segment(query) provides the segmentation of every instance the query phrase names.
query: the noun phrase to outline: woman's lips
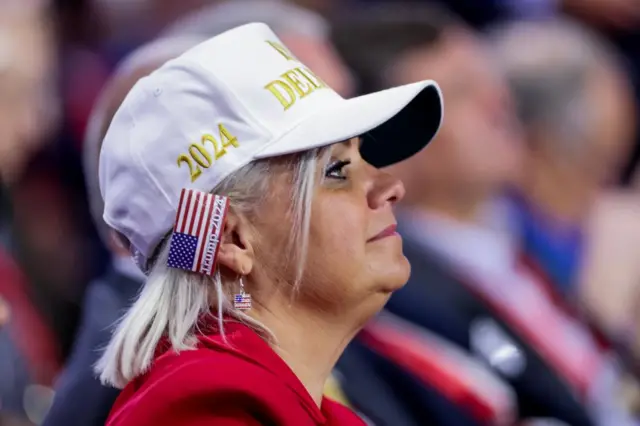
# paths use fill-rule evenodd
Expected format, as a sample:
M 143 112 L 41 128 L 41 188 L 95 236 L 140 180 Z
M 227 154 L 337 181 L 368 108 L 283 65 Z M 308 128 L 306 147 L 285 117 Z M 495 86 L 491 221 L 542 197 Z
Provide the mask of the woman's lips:
M 369 238 L 368 242 L 372 242 L 377 241 L 383 239 L 387 237 L 396 236 L 398 236 L 397 230 L 397 226 L 396 224 L 392 224 L 370 239 Z

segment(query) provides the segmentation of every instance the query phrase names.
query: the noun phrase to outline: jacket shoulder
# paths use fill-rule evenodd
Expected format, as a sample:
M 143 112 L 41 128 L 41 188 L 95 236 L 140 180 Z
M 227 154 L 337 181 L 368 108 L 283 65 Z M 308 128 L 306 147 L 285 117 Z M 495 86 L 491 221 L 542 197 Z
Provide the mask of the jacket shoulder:
M 213 421 L 220 425 L 261 424 L 258 419 L 273 419 L 284 405 L 295 403 L 289 389 L 272 373 L 261 366 L 239 356 L 229 353 L 201 348 L 179 353 L 168 353 L 158 358 L 148 373 L 128 385 L 120 395 L 111 413 L 108 426 L 135 426 L 147 424 L 179 424 L 191 426 L 209 424 Z

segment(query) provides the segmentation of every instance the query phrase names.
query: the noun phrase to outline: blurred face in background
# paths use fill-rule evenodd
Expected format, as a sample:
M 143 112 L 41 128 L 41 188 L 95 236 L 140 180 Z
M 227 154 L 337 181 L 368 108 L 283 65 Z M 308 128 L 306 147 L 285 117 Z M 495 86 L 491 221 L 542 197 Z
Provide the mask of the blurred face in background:
M 347 67 L 339 56 L 332 44 L 325 40 L 304 35 L 282 33 L 280 37 L 282 41 L 300 61 L 311 69 L 329 86 L 342 96 L 346 98 L 350 97 L 354 95 L 354 84 L 352 75 Z
M 7 324 L 10 318 L 10 312 L 8 304 L 0 295 L 0 330 L 6 324 Z
M 55 112 L 52 90 L 54 62 L 52 36 L 48 23 L 36 12 L 20 12 L 4 14 L 0 6 L 0 174 L 2 181 L 10 183 L 18 177 L 25 164 L 40 146 L 52 128 Z
M 636 116 L 637 112 L 633 95 L 633 87 L 629 83 L 627 77 L 620 72 L 603 68 L 594 70 L 594 74 L 590 82 L 590 102 L 596 109 L 594 116 L 593 148 L 590 153 L 592 161 L 598 163 L 595 175 L 591 174 L 600 184 L 615 181 L 629 153 L 636 135 Z M 594 170 L 588 164 L 589 170 Z
M 521 164 L 522 144 L 521 135 L 515 119 L 511 99 L 505 81 L 493 66 L 485 47 L 473 34 L 462 29 L 447 31 L 435 47 L 415 50 L 404 55 L 391 71 L 392 84 L 403 84 L 427 78 L 435 80 L 440 84 L 444 98 L 444 121 L 438 135 L 428 148 L 396 168 L 407 186 L 407 200 L 411 197 L 411 188 L 424 188 L 427 184 L 431 190 L 444 191 L 451 194 L 461 193 L 465 194 L 494 189 L 517 178 Z
M 215 3 L 215 0 L 90 0 L 92 9 L 99 15 L 106 26 L 106 37 L 112 39 L 135 43 L 152 38 L 164 27 L 183 15 L 211 3 Z
M 590 70 L 587 76 L 583 103 L 585 115 L 581 134 L 557 135 L 550 126 L 540 130 L 538 138 L 532 145 L 539 146 L 543 151 L 546 159 L 567 184 L 596 189 L 616 182 L 622 166 L 628 155 L 635 136 L 635 110 L 632 89 L 625 76 L 619 71 L 609 66 L 597 66 Z

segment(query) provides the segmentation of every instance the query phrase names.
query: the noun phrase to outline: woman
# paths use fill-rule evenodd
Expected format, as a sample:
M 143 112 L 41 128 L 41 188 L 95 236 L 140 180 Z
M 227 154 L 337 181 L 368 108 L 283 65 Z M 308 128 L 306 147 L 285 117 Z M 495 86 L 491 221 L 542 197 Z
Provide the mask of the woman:
M 105 202 L 104 220 L 119 233 L 140 267 L 150 276 L 136 302 L 123 317 L 97 368 L 104 383 L 125 388 L 114 407 L 107 425 L 346 425 L 363 424 L 356 416 L 343 407 L 322 397 L 324 383 L 346 344 L 362 326 L 408 278 L 409 268 L 396 233 L 392 205 L 404 195 L 401 183 L 377 168 L 399 161 L 422 149 L 435 135 L 441 120 L 440 91 L 432 81 L 420 82 L 346 102 L 298 61 L 265 24 L 248 24 L 222 34 L 186 52 L 136 84 L 116 114 L 103 143 L 100 164 L 100 183 Z

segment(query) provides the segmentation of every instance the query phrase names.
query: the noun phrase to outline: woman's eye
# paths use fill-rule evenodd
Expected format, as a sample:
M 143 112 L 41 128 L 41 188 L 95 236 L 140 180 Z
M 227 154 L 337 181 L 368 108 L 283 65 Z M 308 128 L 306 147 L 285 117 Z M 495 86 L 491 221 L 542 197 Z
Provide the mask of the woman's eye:
M 327 167 L 325 173 L 325 177 L 335 179 L 346 180 L 345 170 L 343 169 L 352 162 L 349 160 L 340 160 L 330 163 Z

